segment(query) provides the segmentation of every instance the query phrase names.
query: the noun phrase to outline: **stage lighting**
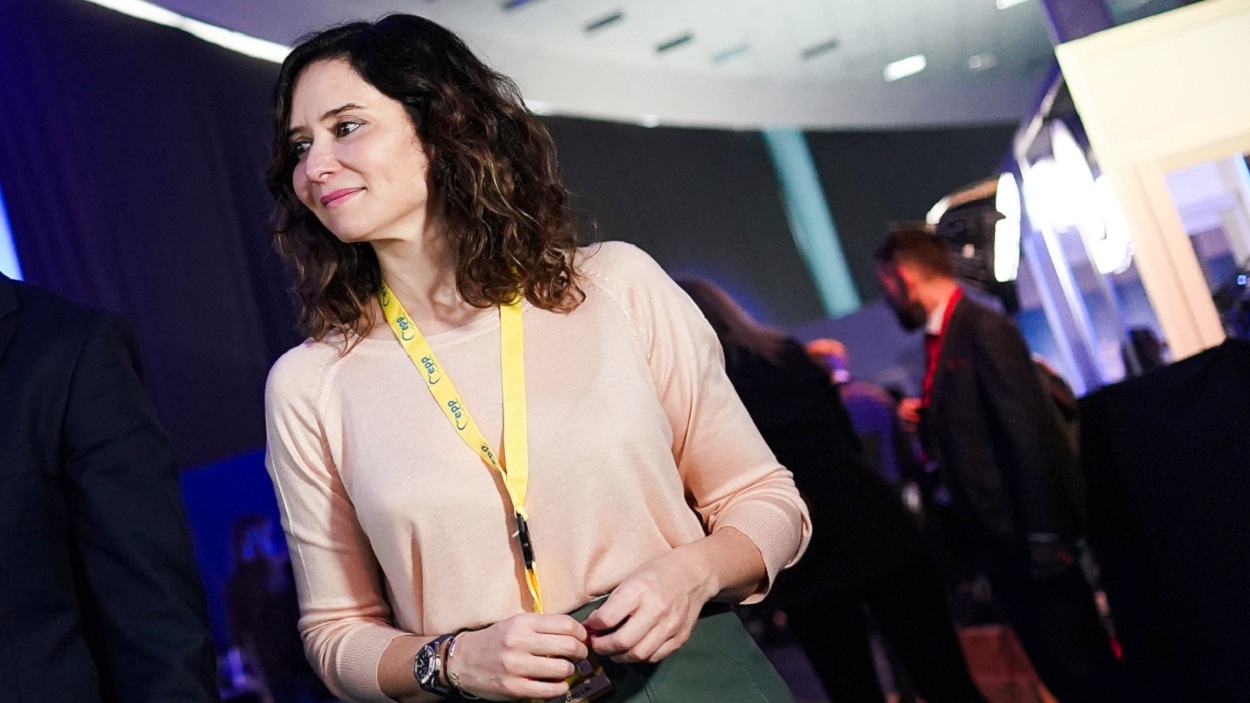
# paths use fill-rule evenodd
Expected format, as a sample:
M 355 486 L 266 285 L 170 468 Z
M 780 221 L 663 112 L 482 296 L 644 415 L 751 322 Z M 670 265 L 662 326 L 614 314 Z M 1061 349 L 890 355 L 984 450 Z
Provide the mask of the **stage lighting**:
M 995 208 L 1001 217 L 995 224 L 993 250 L 993 274 L 996 281 L 1004 283 L 1016 280 L 1020 261 L 1021 223 L 1022 212 L 1019 188 L 1013 173 L 1001 173 L 998 179 L 995 196 Z

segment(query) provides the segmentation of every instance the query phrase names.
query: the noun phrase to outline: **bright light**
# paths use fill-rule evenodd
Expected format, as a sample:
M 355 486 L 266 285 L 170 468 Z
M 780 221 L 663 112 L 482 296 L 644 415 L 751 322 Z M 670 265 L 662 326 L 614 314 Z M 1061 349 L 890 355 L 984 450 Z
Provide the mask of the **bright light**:
M 1019 187 L 1013 174 L 1008 172 L 999 176 L 995 199 L 995 207 L 1002 217 L 995 225 L 993 252 L 994 252 L 993 273 L 996 281 L 1003 282 L 1014 281 L 1017 277 L 1020 258 L 1021 224 L 1021 200 Z
M 945 196 L 932 206 L 926 215 L 926 223 L 930 225 L 937 225 L 942 217 L 949 208 L 951 200 L 949 196 Z
M 290 51 L 290 48 L 284 45 L 250 36 L 183 16 L 143 0 L 86 0 L 100 6 L 138 18 L 185 31 L 199 38 L 239 53 L 275 63 L 281 63 Z
M 535 100 L 526 98 L 524 101 L 527 108 L 530 112 L 536 115 L 545 116 L 554 114 L 555 110 L 553 105 L 547 102 L 539 100 Z
M 886 65 L 883 71 L 884 81 L 891 82 L 919 73 L 927 68 L 927 60 L 924 54 L 915 54 Z
M 17 257 L 16 249 L 9 226 L 2 193 L 0 193 L 0 272 L 12 279 L 22 280 L 22 272 L 20 263 Z
M 1030 165 L 1024 173 L 1022 188 L 1023 201 L 1030 220 L 1036 225 L 1051 224 L 1055 221 L 1054 211 L 1062 208 L 1062 186 L 1059 182 L 1058 169 L 1051 157 L 1044 157 Z
M 1055 162 L 1059 169 L 1060 183 L 1064 192 L 1062 205 L 1051 214 L 1057 229 L 1075 228 L 1089 241 L 1102 236 L 1105 227 L 1094 189 L 1094 178 L 1085 152 L 1063 122 L 1057 120 L 1051 124 L 1051 149 Z
M 1133 250 L 1128 226 L 1121 207 L 1109 179 L 1103 174 L 1095 180 L 1094 189 L 1105 225 L 1103 236 L 1090 242 L 1091 254 L 1097 269 L 1104 274 L 1120 274 L 1127 270 L 1132 262 Z
M 638 120 L 638 124 L 644 127 L 651 128 L 658 126 L 660 124 L 660 120 L 658 116 L 653 114 L 642 114 Z
M 1000 10 L 1004 10 L 1017 5 L 1022 4 L 1028 0 L 996 0 L 996 7 Z

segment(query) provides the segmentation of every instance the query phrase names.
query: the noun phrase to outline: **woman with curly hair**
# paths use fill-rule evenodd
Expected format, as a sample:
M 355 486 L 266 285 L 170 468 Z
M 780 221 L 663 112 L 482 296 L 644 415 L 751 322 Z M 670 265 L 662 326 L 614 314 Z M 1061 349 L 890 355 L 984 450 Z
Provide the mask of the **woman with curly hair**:
M 485 66 L 449 31 L 417 16 L 391 15 L 375 23 L 353 23 L 315 34 L 295 48 L 282 66 L 275 97 L 275 139 L 268 185 L 277 202 L 273 223 L 277 249 L 294 270 L 301 330 L 310 338 L 276 362 L 267 385 L 268 466 L 281 508 L 301 602 L 300 629 L 310 661 L 336 694 L 352 700 L 463 698 L 591 700 L 786 701 L 790 695 L 724 603 L 760 600 L 777 574 L 801 554 L 811 528 L 790 474 L 772 456 L 726 379 L 715 335 L 690 301 L 648 256 L 619 242 L 579 249 L 550 137 L 523 105 L 514 83 Z

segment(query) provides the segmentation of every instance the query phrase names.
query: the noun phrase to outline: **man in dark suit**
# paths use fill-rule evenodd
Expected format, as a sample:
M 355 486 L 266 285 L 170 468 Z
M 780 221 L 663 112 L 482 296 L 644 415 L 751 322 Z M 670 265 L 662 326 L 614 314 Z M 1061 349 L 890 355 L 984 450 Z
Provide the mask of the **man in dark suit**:
M 174 453 L 149 404 L 140 381 L 137 342 L 128 326 L 117 316 L 83 307 L 38 288 L 0 276 L 0 624 L 0 699 L 7 701 L 96 703 L 103 702 L 202 703 L 217 701 L 214 650 L 206 624 L 205 603 L 181 501 Z
M 1008 318 L 968 299 L 956 282 L 948 249 L 938 237 L 922 228 L 894 230 L 877 253 L 878 277 L 902 326 L 909 330 L 924 328 L 927 363 L 919 414 L 921 436 L 929 457 L 937 462 L 972 541 L 978 561 L 987 572 L 997 596 L 1041 679 L 1061 701 L 1110 701 L 1126 697 L 1108 636 L 1101 626 L 1090 587 L 1076 561 L 1076 544 L 1082 533 L 1083 486 L 1077 458 L 1063 433 L 1057 410 L 1045 392 L 1022 336 Z

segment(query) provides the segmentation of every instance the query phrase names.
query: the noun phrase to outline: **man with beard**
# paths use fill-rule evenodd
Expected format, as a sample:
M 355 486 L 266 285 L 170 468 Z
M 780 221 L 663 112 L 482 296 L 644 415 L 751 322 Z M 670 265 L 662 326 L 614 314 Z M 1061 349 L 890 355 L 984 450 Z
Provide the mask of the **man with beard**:
M 997 597 L 1041 679 L 1061 701 L 1115 701 L 1126 697 L 1108 635 L 1101 626 L 1090 587 L 1076 561 L 1076 544 L 1082 533 L 1082 486 L 1077 457 L 1065 439 L 1055 407 L 1046 394 L 1022 336 L 1008 318 L 970 300 L 956 282 L 949 252 L 942 240 L 921 226 L 895 229 L 877 252 L 877 275 L 900 324 L 909 331 L 925 329 L 926 369 L 918 414 L 922 441 L 929 458 L 938 464 L 980 564 L 989 577 Z

